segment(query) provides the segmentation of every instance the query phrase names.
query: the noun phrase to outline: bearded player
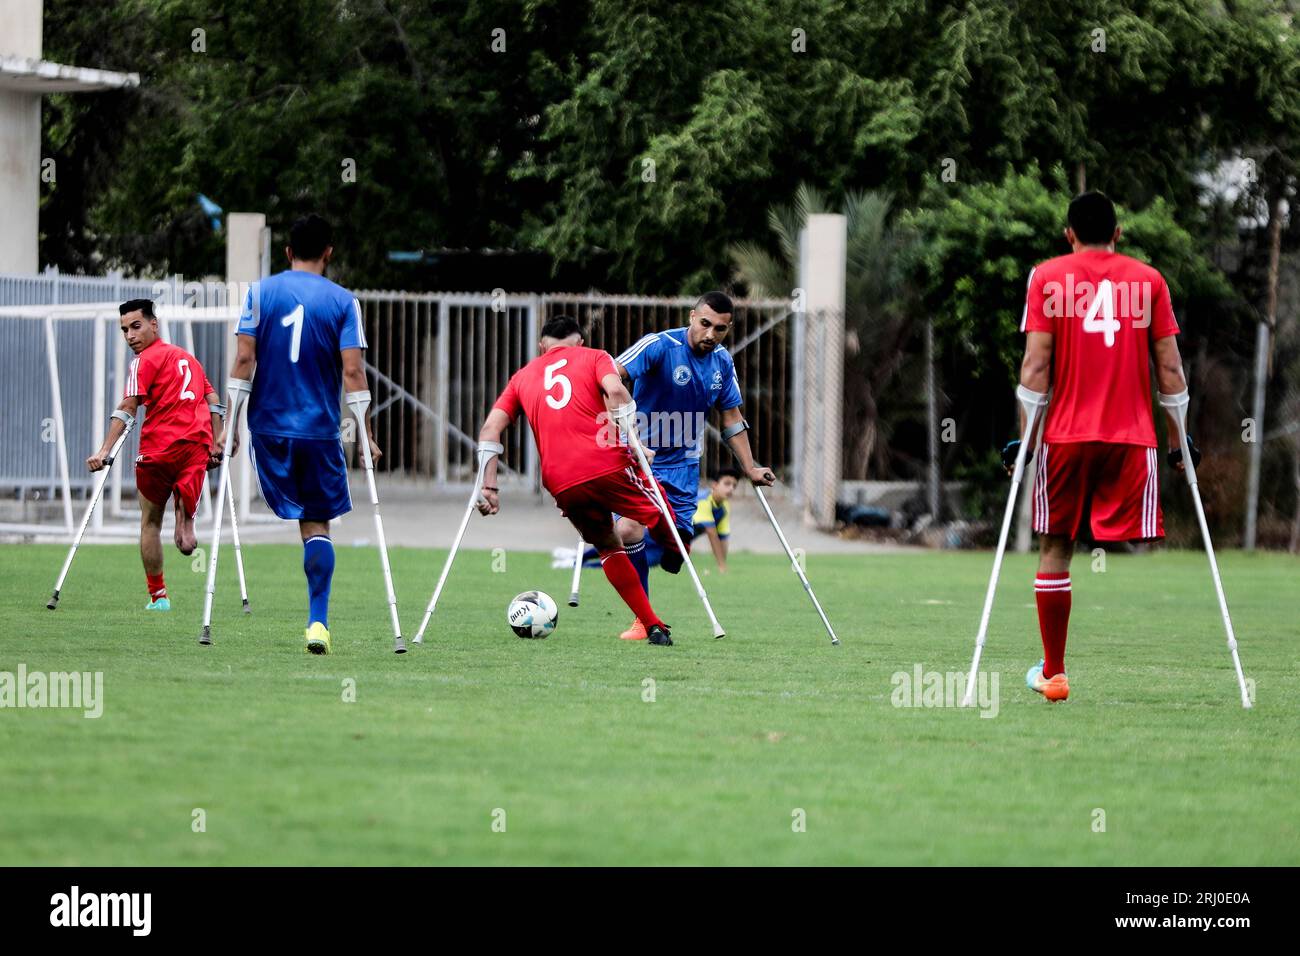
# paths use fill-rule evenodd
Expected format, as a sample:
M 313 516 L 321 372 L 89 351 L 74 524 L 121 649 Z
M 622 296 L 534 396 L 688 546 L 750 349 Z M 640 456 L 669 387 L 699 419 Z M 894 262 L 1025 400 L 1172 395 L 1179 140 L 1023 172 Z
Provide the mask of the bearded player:
M 700 462 L 708 413 L 715 408 L 721 412 L 721 435 L 737 455 L 744 476 L 757 486 L 771 486 L 776 479 L 772 472 L 754 461 L 741 408 L 742 398 L 733 360 L 723 344 L 732 326 L 733 300 L 717 290 L 701 296 L 690 313 L 687 327 L 646 335 L 616 358 L 620 374 L 633 383 L 632 394 L 648 426 L 643 441 L 655 454 L 652 471 L 666 491 L 684 540 L 691 540 L 700 484 Z M 648 594 L 649 565 L 643 527 L 630 515 L 620 514 L 618 529 Z M 627 641 L 646 638 L 644 622 L 638 619 L 620 636 Z
M 1162 394 L 1182 394 L 1187 388 L 1176 338 L 1179 331 L 1166 282 L 1157 269 L 1114 251 L 1121 232 L 1112 202 L 1100 192 L 1078 195 L 1069 205 L 1065 235 L 1074 252 L 1040 264 L 1031 272 L 1022 329 L 1028 333 L 1020 380 L 1023 387 L 1044 397 L 1051 389 L 1033 487 L 1033 528 L 1039 535 L 1041 553 L 1034 587 L 1045 658 L 1027 673 L 1028 686 L 1053 702 L 1069 698 L 1064 657 L 1071 606 L 1070 561 L 1080 535 L 1097 542 L 1143 542 L 1164 538 L 1163 519 L 1159 501 L 1157 444 L 1152 411 L 1150 364 L 1153 355 L 1159 388 Z M 1169 428 L 1170 466 L 1183 470 L 1177 427 Z M 1018 441 L 1004 449 L 1004 462 L 1014 462 Z M 1200 457 L 1189 436 L 1188 443 L 1194 465 Z
M 654 611 L 615 528 L 611 511 L 638 521 L 665 550 L 663 567 L 675 574 L 684 562 L 670 529 L 629 449 L 610 430 L 611 419 L 624 434 L 635 425 L 635 405 L 608 352 L 584 347 L 578 321 L 565 315 L 549 320 L 542 329 L 539 355 L 515 374 L 497 400 L 478 434 L 480 445 L 498 443 L 504 430 L 523 412 L 531 427 L 539 450 L 543 485 L 555 498 L 558 506 L 587 542 L 597 548 L 604 573 L 634 615 L 645 624 L 650 644 L 672 645 L 669 626 Z M 497 458 L 493 456 L 486 467 L 480 513 L 491 516 L 499 511 L 499 490 L 496 486 Z
M 190 555 L 196 547 L 194 518 L 206 471 L 220 463 L 224 438 L 224 409 L 197 359 L 185 350 L 161 340 L 151 300 L 135 299 L 119 305 L 120 325 L 126 343 L 136 355 L 129 368 L 123 399 L 113 414 L 102 447 L 85 461 L 91 472 L 101 471 L 111 448 L 141 406 L 146 409 L 135 467 L 137 495 L 141 511 L 140 549 L 150 599 L 146 611 L 169 611 L 171 607 L 164 580 L 161 526 L 169 501 L 175 502 L 175 544 L 182 554 Z

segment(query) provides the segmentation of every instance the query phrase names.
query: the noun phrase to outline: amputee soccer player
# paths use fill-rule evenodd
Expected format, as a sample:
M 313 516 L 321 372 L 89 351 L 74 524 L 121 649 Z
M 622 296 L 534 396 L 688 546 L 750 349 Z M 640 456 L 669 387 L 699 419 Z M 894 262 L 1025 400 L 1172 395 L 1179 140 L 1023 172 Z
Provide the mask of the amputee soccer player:
M 247 417 L 252 455 L 263 499 L 279 518 L 299 521 L 309 601 L 305 640 L 308 653 L 329 654 L 328 606 L 335 559 L 328 523 L 352 509 L 340 428 L 341 392 L 368 392 L 363 353 L 367 346 L 359 302 L 350 292 L 323 276 L 333 253 L 331 226 L 318 215 L 301 218 L 292 225 L 286 253 L 291 268 L 250 285 L 237 330 L 238 351 L 229 376 L 237 383 L 252 380 Z M 375 461 L 381 454 L 367 424 L 367 438 Z
M 610 421 L 624 432 L 635 427 L 635 405 L 608 352 L 584 347 L 580 327 L 573 317 L 561 316 L 549 320 L 541 330 L 540 355 L 516 372 L 494 404 L 479 433 L 479 443 L 496 442 L 522 410 L 535 436 L 541 462 L 543 486 L 555 497 L 557 505 L 587 542 L 597 548 L 605 575 L 635 616 L 647 625 L 650 644 L 672 645 L 669 626 L 654 611 L 615 529 L 611 511 L 626 515 L 648 528 L 651 534 L 665 549 L 664 566 L 675 574 L 683 562 L 668 525 L 630 450 L 622 444 Z M 499 511 L 499 490 L 496 486 L 497 460 L 494 456 L 486 468 L 480 512 L 487 516 Z
M 716 291 L 703 294 L 689 314 L 689 324 L 684 328 L 648 334 L 616 358 L 620 373 L 633 383 L 633 396 L 649 427 L 642 440 L 655 454 L 652 472 L 666 490 L 683 536 L 691 537 L 700 481 L 700 462 L 708 413 L 715 408 L 721 411 L 722 437 L 737 454 L 743 474 L 755 485 L 770 486 L 776 479 L 770 470 L 755 463 L 746 432 L 748 428 L 741 411 L 742 397 L 732 358 L 723 344 L 732 325 L 733 302 L 726 294 Z M 648 594 L 649 574 L 643 528 L 633 517 L 621 514 L 617 527 Z M 620 637 L 631 641 L 645 638 L 644 622 L 638 619 Z
M 140 548 L 150 600 L 145 610 L 166 611 L 171 610 L 164 579 L 161 526 L 169 500 L 175 501 L 175 544 L 182 554 L 190 555 L 196 547 L 194 519 L 206 471 L 220 463 L 224 439 L 224 409 L 197 359 L 185 350 L 161 341 L 152 300 L 135 298 L 118 306 L 123 337 L 136 356 L 129 368 L 122 401 L 113 414 L 102 447 L 85 461 L 91 472 L 100 471 L 112 447 L 140 406 L 147 409 L 135 465 L 137 492 L 141 513 Z
M 1074 252 L 1039 264 L 1031 273 L 1022 328 L 1028 335 L 1020 379 L 1022 387 L 1043 395 L 1051 389 L 1033 487 L 1033 527 L 1040 537 L 1040 556 L 1035 588 L 1044 659 L 1027 673 L 1027 684 L 1050 700 L 1064 700 L 1070 694 L 1064 659 L 1071 605 L 1070 563 L 1076 540 L 1083 534 L 1098 542 L 1150 541 L 1164 537 L 1149 365 L 1154 353 L 1159 390 L 1165 394 L 1183 393 L 1187 388 L 1175 335 L 1179 332 L 1164 276 L 1150 266 L 1114 251 L 1121 232 L 1111 200 L 1099 192 L 1079 194 L 1069 205 L 1065 235 Z M 1177 427 L 1169 428 L 1169 464 L 1183 471 Z M 1018 441 L 1004 449 L 1004 463 L 1014 462 Z M 1200 457 L 1189 436 L 1189 449 L 1194 465 Z

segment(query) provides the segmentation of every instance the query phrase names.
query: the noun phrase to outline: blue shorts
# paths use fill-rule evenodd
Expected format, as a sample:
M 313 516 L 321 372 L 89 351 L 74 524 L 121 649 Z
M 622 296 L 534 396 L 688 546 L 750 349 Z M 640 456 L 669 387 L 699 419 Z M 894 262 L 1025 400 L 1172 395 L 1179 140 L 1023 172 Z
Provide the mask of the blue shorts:
M 671 480 L 658 473 L 654 474 L 667 494 L 668 503 L 673 511 L 677 528 L 685 540 L 689 540 L 693 533 L 693 519 L 698 503 L 698 480 L 687 490 L 680 487 Z
M 251 434 L 251 451 L 263 499 L 279 518 L 290 520 L 328 521 L 347 513 L 352 509 L 345 457 L 339 439 L 311 439 Z

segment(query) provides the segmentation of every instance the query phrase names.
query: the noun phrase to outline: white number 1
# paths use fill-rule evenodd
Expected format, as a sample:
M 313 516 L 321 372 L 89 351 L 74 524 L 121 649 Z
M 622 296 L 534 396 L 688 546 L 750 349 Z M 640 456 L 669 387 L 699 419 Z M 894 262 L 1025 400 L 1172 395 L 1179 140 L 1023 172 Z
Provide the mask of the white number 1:
M 299 361 L 301 338 L 304 314 L 304 306 L 300 303 L 288 314 L 281 318 L 280 323 L 283 327 L 293 326 L 293 332 L 290 350 L 290 361 L 295 364 Z
M 1121 329 L 1121 324 L 1114 316 L 1113 288 L 1110 279 L 1104 279 L 1099 283 L 1096 294 L 1083 319 L 1083 328 L 1085 332 L 1094 333 L 1098 332 L 1103 333 L 1105 345 L 1109 348 L 1115 346 L 1115 333 Z M 1101 320 L 1096 320 L 1099 309 L 1102 315 Z
M 567 376 L 560 374 L 556 374 L 558 370 L 566 365 L 568 360 L 564 359 L 544 367 L 544 388 L 547 392 L 546 401 L 551 408 L 557 410 L 564 408 L 570 401 L 572 394 L 571 382 Z M 549 394 L 550 390 L 557 385 L 560 387 L 562 395 L 558 399 Z

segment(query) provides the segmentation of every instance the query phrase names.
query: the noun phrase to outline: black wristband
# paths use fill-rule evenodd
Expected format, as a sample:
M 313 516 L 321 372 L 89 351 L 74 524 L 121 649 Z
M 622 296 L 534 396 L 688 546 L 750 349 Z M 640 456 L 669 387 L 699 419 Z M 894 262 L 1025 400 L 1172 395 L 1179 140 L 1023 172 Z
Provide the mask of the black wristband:
M 481 490 L 486 491 L 499 492 L 499 488 L 491 486 L 483 486 Z

